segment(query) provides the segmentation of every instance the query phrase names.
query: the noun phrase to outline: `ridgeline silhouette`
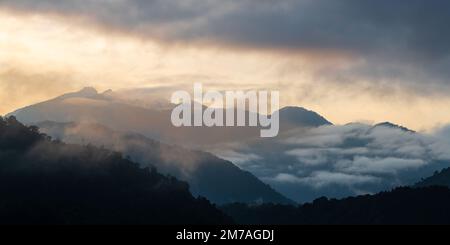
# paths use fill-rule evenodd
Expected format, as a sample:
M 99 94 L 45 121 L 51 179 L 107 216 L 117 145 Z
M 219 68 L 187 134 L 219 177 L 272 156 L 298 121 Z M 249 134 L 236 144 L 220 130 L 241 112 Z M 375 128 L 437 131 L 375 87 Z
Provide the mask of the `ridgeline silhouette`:
M 189 191 L 188 184 L 171 177 L 161 175 L 153 168 L 140 168 L 138 164 L 126 159 L 119 153 L 91 146 L 73 145 L 51 140 L 49 136 L 39 133 L 38 128 L 25 126 L 12 117 L 4 119 L 0 117 L 0 224 L 211 224 L 232 223 L 231 219 L 223 214 L 204 198 L 194 198 Z
M 373 195 L 364 195 L 355 197 L 351 197 L 340 200 L 330 199 L 323 197 L 315 200 L 314 202 L 305 204 L 297 207 L 286 205 L 265 204 L 257 206 L 236 203 L 222 207 L 223 211 L 234 218 L 237 223 L 244 224 L 288 224 L 292 225 L 343 224 L 371 224 L 375 225 L 382 224 L 450 224 L 450 189 L 443 187 L 433 186 L 435 187 L 415 188 L 405 187 L 397 188 L 388 192 L 383 192 Z

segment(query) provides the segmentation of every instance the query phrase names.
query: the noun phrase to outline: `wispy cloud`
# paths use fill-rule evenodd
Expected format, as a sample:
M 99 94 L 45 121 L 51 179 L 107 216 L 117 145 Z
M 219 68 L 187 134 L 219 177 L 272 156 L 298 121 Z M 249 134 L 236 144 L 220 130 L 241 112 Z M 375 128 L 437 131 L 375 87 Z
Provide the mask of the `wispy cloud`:
M 333 172 L 325 171 L 314 171 L 310 176 L 303 178 L 298 177 L 292 174 L 284 173 L 277 174 L 273 179 L 269 180 L 283 183 L 296 184 L 305 184 L 310 185 L 314 188 L 319 188 L 328 187 L 331 185 L 336 185 L 353 186 L 358 184 L 362 184 L 378 182 L 381 180 L 379 178 L 367 175 L 362 175 L 342 173 Z
M 239 166 L 245 165 L 245 164 L 249 162 L 261 160 L 263 158 L 262 157 L 256 154 L 252 153 L 242 153 L 232 150 L 227 150 L 225 151 L 220 151 L 217 156 L 228 160 Z

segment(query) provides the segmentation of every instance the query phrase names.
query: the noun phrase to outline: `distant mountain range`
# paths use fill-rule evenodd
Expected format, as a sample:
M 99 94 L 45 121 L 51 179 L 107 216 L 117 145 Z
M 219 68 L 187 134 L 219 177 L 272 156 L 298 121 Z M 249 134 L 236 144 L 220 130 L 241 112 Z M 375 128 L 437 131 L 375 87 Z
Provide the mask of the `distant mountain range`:
M 254 127 L 174 127 L 170 121 L 172 110 L 166 106 L 159 108 L 151 108 L 139 105 L 135 102 L 114 96 L 114 92 L 108 91 L 99 94 L 94 88 L 85 88 L 77 92 L 65 94 L 54 99 L 23 108 L 10 113 L 6 116 L 14 115 L 20 121 L 27 124 L 32 124 L 45 121 L 66 122 L 90 122 L 99 123 L 115 130 L 136 132 L 151 138 L 170 143 L 192 147 L 254 139 L 260 137 L 260 128 Z M 332 124 L 316 113 L 302 108 L 288 107 L 280 110 L 280 135 L 293 128 L 304 127 L 313 127 Z
M 280 109 L 280 133 L 276 138 L 259 138 L 260 127 L 173 127 L 170 121 L 171 108 L 175 105 L 160 102 L 155 98 L 146 103 L 142 103 L 123 93 L 108 91 L 101 93 L 92 88 L 86 88 L 80 91 L 63 95 L 51 100 L 26 107 L 10 113 L 26 124 L 38 124 L 49 134 L 64 141 L 86 144 L 91 143 L 124 152 L 134 160 L 145 164 L 153 162 L 164 173 L 169 173 L 190 183 L 194 193 L 204 195 L 218 203 L 233 201 L 252 202 L 256 201 L 286 203 L 291 199 L 297 202 L 309 202 L 321 196 L 336 198 L 374 193 L 404 185 L 411 185 L 436 171 L 450 166 L 450 145 L 429 135 L 421 134 L 402 126 L 387 122 L 371 125 L 356 123 L 344 125 L 335 125 L 317 113 L 300 107 L 287 107 Z M 229 161 L 223 161 L 211 155 L 185 149 L 191 149 L 209 152 Z M 148 149 L 163 149 L 164 157 L 159 156 L 160 152 Z M 179 145 L 172 148 L 165 145 Z M 141 97 L 146 97 L 134 90 Z M 152 140 L 164 142 L 160 144 Z

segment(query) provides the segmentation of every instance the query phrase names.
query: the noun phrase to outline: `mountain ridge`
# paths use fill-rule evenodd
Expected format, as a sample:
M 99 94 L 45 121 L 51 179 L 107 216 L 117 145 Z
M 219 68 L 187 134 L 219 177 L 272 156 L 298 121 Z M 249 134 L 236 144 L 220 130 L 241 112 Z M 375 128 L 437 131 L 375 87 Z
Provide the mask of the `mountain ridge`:
M 146 136 L 168 143 L 176 143 L 184 146 L 189 145 L 193 147 L 213 144 L 225 142 L 241 141 L 260 137 L 260 127 L 177 127 L 173 126 L 170 119 L 172 111 L 167 109 L 161 110 L 154 109 L 137 106 L 125 102 L 121 99 L 117 100 L 112 96 L 97 93 L 95 89 L 87 87 L 77 92 L 64 94 L 53 99 L 25 107 L 19 109 L 7 114 L 7 117 L 13 115 L 20 121 L 27 124 L 31 124 L 48 120 L 58 122 L 71 122 L 84 121 L 97 122 L 107 126 L 115 130 L 125 131 L 130 129 Z M 280 109 L 280 134 L 299 127 L 314 127 L 331 124 L 330 122 L 315 112 L 298 107 L 288 107 Z M 90 100 L 74 100 L 75 98 L 88 99 Z M 202 138 L 197 136 L 202 134 Z
M 0 117 L 0 193 L 2 200 L 0 207 L 0 224 L 70 224 L 74 225 L 85 224 L 226 224 L 234 222 L 203 197 L 194 198 L 189 191 L 189 185 L 173 177 L 161 175 L 154 167 L 141 168 L 138 164 L 125 158 L 119 153 L 91 146 L 83 146 L 56 141 L 41 133 L 33 126 L 25 126 L 12 117 L 4 119 Z
M 274 190 L 268 185 L 262 182 L 250 173 L 237 167 L 231 162 L 219 158 L 210 153 L 183 148 L 178 146 L 165 144 L 136 133 L 128 132 L 118 132 L 98 123 L 57 123 L 49 121 L 36 124 L 41 131 L 59 140 L 66 142 L 81 144 L 91 144 L 124 153 L 126 155 L 143 166 L 150 163 L 163 173 L 172 175 L 189 183 L 194 194 L 204 196 L 216 203 L 224 203 L 238 201 L 251 203 L 258 202 L 295 203 Z

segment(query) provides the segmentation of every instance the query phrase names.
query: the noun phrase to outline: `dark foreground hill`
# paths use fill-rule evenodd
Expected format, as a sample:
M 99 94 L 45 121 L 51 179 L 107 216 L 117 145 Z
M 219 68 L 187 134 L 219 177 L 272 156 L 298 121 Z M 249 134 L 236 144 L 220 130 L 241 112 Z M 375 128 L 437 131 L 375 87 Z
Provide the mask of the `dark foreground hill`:
M 297 207 L 286 205 L 272 205 L 266 204 L 258 206 L 251 206 L 244 204 L 232 204 L 222 207 L 223 211 L 234 218 L 237 223 L 246 224 L 450 224 L 450 190 L 445 187 L 437 187 L 415 188 L 401 187 L 388 192 L 382 192 L 375 195 L 367 195 L 348 198 L 340 200 L 323 198 L 317 199 L 312 203 L 305 204 Z
M 195 198 L 190 194 L 188 185 L 173 178 L 161 175 L 155 169 L 141 168 L 137 164 L 125 159 L 118 153 L 90 146 L 71 145 L 53 141 L 46 136 L 39 133 L 36 127 L 27 127 L 21 124 L 13 117 L 6 119 L 0 118 L 0 223 L 5 224 L 210 224 L 231 223 L 230 219 L 224 215 L 204 198 Z

